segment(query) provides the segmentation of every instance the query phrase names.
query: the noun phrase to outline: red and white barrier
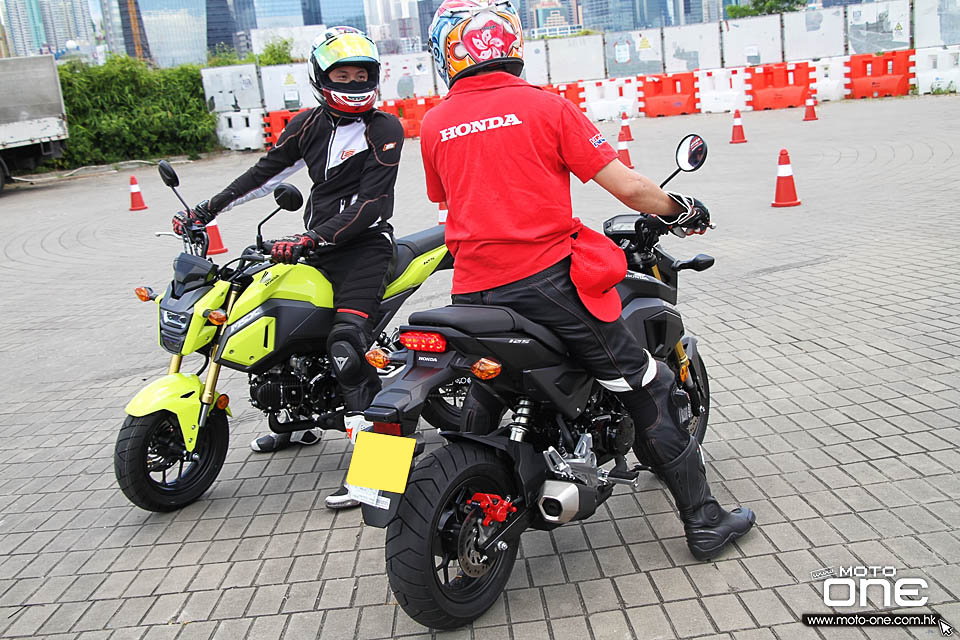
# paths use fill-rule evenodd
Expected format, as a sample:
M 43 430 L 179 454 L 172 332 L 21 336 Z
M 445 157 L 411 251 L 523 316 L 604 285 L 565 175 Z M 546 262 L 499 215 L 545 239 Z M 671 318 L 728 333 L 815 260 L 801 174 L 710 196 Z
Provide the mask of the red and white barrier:
M 588 116 L 593 120 L 618 120 L 625 111 L 629 117 L 639 117 L 638 96 L 642 84 L 636 77 L 625 77 L 580 82 L 584 96 L 584 107 Z
M 747 104 L 747 82 L 749 78 L 749 72 L 744 68 L 733 68 L 729 69 L 700 70 L 696 72 L 699 83 L 699 96 L 702 113 L 721 113 L 733 111 L 738 109 L 743 111 L 752 109 Z
M 920 94 L 929 94 L 935 91 L 960 91 L 960 45 L 920 49 L 916 50 L 915 61 L 916 85 Z
M 811 63 L 814 67 L 814 80 L 810 87 L 816 92 L 818 101 L 843 100 L 845 95 L 846 71 L 845 62 L 849 60 L 849 56 L 837 56 L 839 57 L 823 58 Z

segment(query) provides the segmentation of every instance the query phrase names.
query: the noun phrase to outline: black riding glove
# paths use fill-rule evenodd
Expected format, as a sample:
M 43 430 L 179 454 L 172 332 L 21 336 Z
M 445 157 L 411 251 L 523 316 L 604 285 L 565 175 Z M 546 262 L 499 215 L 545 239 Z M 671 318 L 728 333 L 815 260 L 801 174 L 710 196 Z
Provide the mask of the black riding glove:
M 298 262 L 301 257 L 312 251 L 323 243 L 317 235 L 310 230 L 304 234 L 299 234 L 283 238 L 274 242 L 271 251 L 271 257 L 272 261 L 281 263 L 292 264 Z
M 178 235 L 183 235 L 185 228 L 191 225 L 205 226 L 214 220 L 217 215 L 209 210 L 209 200 L 205 200 L 197 204 L 191 211 L 181 211 L 174 215 L 172 222 L 174 232 Z
M 704 204 L 696 198 L 668 191 L 667 195 L 685 210 L 675 216 L 661 216 L 662 221 L 667 224 L 671 232 L 680 237 L 684 237 L 695 234 L 703 234 L 711 226 L 710 213 Z

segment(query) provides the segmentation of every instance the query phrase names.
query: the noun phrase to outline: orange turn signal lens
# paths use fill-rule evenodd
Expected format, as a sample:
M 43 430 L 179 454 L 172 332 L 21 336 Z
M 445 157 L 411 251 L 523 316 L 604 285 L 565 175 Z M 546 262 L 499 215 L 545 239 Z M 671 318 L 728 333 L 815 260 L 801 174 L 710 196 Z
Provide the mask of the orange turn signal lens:
M 389 355 L 381 348 L 377 347 L 368 351 L 365 355 L 367 362 L 378 369 L 384 369 L 390 364 Z
M 229 397 L 225 394 L 221 394 L 217 399 L 215 405 L 217 409 L 222 410 L 226 409 L 229 403 Z
M 478 378 L 482 380 L 488 380 L 494 378 L 500 374 L 503 366 L 499 363 L 490 359 L 482 358 L 471 366 L 471 372 Z
M 151 291 L 146 287 L 136 287 L 135 292 L 136 296 L 142 301 L 146 302 L 152 300 Z
M 207 316 L 207 320 L 211 323 L 218 326 L 224 324 L 227 320 L 227 314 L 223 310 L 217 309 L 209 312 Z

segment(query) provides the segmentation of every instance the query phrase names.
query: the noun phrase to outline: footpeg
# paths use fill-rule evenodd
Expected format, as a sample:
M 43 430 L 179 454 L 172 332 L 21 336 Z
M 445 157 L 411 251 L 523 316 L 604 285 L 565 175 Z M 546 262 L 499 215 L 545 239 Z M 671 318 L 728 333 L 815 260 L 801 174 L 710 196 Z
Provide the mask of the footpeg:
M 640 471 L 639 465 L 638 465 L 632 469 L 619 470 L 615 468 L 608 473 L 608 478 L 625 483 L 633 483 L 638 479 Z

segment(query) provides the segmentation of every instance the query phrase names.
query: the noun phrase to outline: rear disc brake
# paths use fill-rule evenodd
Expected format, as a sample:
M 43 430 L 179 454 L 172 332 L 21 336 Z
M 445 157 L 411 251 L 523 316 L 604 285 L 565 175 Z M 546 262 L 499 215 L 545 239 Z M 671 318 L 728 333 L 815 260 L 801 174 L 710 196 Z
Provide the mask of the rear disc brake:
M 472 578 L 479 578 L 486 574 L 493 565 L 495 558 L 481 551 L 481 546 L 495 534 L 496 525 L 483 526 L 483 510 L 479 508 L 473 508 L 467 516 L 462 525 L 458 539 L 458 559 L 461 570 L 468 576 Z

